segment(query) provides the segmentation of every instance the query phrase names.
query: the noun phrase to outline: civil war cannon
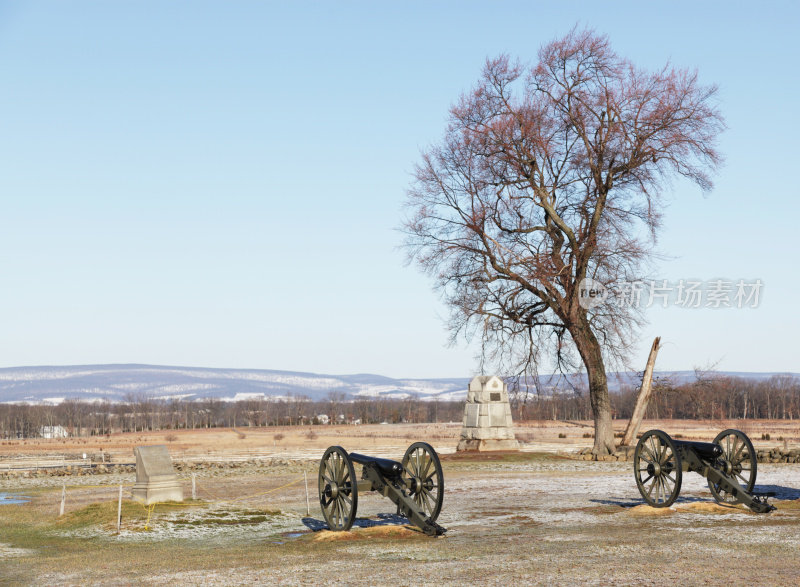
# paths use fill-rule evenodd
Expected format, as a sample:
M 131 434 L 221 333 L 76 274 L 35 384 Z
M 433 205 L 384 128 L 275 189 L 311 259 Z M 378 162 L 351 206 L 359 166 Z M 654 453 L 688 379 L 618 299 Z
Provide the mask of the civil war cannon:
M 654 507 L 666 507 L 671 505 L 679 495 L 684 471 L 696 472 L 706 478 L 713 497 L 720 504 L 742 503 L 756 513 L 766 513 L 776 509 L 765 500 L 775 493 L 753 493 L 757 472 L 756 453 L 750 440 L 743 432 L 733 429 L 728 429 L 719 433 L 712 443 L 676 440 L 661 430 L 651 430 L 642 435 L 636 447 L 634 455 L 634 469 L 637 486 L 642 496 L 648 504 Z
M 332 531 L 345 531 L 350 529 L 356 517 L 359 493 L 366 491 L 377 491 L 397 505 L 397 513 L 403 515 L 427 535 L 436 536 L 444 534 L 447 530 L 436 523 L 443 502 L 444 482 L 440 460 L 434 449 L 428 443 L 416 442 L 407 449 L 401 462 L 353 453 L 347 453 L 341 446 L 330 446 L 321 459 L 318 479 L 319 497 L 322 514 Z M 354 462 L 362 466 L 361 480 L 356 480 Z

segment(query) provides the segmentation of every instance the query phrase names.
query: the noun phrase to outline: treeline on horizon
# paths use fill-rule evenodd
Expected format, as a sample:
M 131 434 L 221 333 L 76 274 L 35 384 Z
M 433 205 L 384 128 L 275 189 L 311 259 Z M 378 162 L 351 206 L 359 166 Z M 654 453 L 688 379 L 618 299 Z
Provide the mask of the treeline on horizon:
M 141 395 L 128 397 L 125 402 L 93 402 L 71 399 L 56 405 L 0 404 L 0 438 L 40 438 L 45 428 L 60 426 L 71 436 L 90 436 L 130 432 L 227 427 L 251 427 L 342 424 L 462 422 L 464 401 L 445 401 L 413 399 L 361 398 L 350 400 L 341 392 L 330 392 L 325 400 L 313 401 L 303 395 L 278 399 L 266 398 L 232 402 L 211 398 L 199 400 L 160 400 Z M 699 376 L 695 382 L 676 385 L 668 378 L 656 378 L 646 417 L 654 419 L 796 419 L 800 417 L 800 379 L 790 376 L 774 376 L 761 382 L 734 377 Z M 592 416 L 588 392 L 579 388 L 554 391 L 548 395 L 517 391 L 512 384 L 510 394 L 514 420 L 590 420 Z M 630 417 L 638 393 L 638 389 L 628 388 L 612 395 L 613 418 L 626 419 Z

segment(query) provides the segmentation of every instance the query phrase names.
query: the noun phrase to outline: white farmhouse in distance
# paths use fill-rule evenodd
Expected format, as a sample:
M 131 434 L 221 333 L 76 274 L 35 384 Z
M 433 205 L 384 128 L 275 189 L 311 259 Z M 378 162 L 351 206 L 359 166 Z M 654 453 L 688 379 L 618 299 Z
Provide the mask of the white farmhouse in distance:
M 63 426 L 42 426 L 40 429 L 40 436 L 46 439 L 63 438 L 67 438 L 68 434 L 66 430 Z

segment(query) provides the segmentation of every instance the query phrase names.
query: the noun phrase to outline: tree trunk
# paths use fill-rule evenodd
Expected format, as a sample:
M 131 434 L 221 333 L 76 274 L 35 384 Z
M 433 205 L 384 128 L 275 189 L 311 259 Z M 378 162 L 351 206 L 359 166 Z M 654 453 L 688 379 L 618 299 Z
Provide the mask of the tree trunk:
M 656 337 L 651 348 L 643 377 L 640 391 L 638 395 L 634 409 L 623 437 L 622 446 L 631 446 L 635 439 L 638 430 L 646 411 L 652 388 L 652 377 L 657 354 L 659 349 L 660 337 Z
M 570 332 L 587 370 L 589 385 L 590 400 L 594 422 L 595 435 L 592 453 L 597 456 L 612 454 L 615 450 L 611 412 L 611 408 L 606 373 L 600 345 L 593 333 L 585 317 L 582 317 Z

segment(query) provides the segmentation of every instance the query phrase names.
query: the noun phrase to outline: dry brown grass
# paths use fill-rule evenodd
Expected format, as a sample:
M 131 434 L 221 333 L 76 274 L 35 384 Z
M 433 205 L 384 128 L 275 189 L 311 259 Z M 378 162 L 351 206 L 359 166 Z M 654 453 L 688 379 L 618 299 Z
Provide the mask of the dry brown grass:
M 350 450 L 367 451 L 370 447 L 405 446 L 416 440 L 427 440 L 436 446 L 453 447 L 457 444 L 461 426 L 457 423 L 444 424 L 411 424 L 350 426 L 342 425 L 290 427 L 201 429 L 130 433 L 88 438 L 7 440 L 0 443 L 0 456 L 30 456 L 54 454 L 107 453 L 117 462 L 132 462 L 134 448 L 138 445 L 167 443 L 173 457 L 203 455 L 210 451 L 238 453 L 270 450 L 290 452 L 299 450 L 323 452 L 330 445 L 341 445 Z M 724 420 L 718 421 L 644 420 L 641 431 L 657 428 L 679 438 L 710 441 L 724 428 L 738 428 L 748 434 L 757 448 L 770 448 L 781 443 L 777 438 L 784 438 L 791 446 L 800 443 L 800 422 L 779 420 Z M 591 422 L 525 421 L 514 424 L 518 438 L 534 449 L 539 445 L 548 450 L 571 450 L 591 445 Z M 628 421 L 614 421 L 615 432 L 622 433 Z M 761 435 L 770 433 L 771 441 L 762 440 Z

